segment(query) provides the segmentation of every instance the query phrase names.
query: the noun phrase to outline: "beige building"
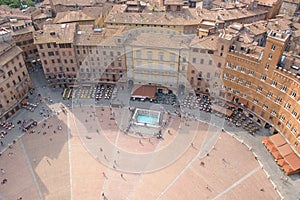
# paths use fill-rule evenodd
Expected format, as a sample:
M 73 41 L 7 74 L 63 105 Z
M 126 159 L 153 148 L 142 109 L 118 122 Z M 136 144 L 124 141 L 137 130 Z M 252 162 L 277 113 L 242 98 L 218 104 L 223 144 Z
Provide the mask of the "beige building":
M 83 10 L 69 11 L 61 12 L 57 13 L 57 14 L 53 22 L 59 24 L 72 23 L 76 23 L 80 25 L 92 25 L 95 27 L 104 27 L 104 20 L 108 13 L 112 7 L 112 5 L 110 4 L 105 4 L 104 6 L 98 7 L 85 7 L 81 9 Z
M 56 87 L 57 86 L 63 87 L 74 84 L 74 82 L 76 79 L 78 68 L 74 47 L 74 39 L 76 28 L 76 24 L 52 24 L 48 25 L 44 25 L 43 30 L 35 32 L 34 43 L 37 47 L 42 66 L 47 80 L 50 86 Z
M 10 24 L 10 28 L 12 36 L 17 46 L 19 46 L 23 51 L 24 59 L 27 67 L 29 67 L 36 64 L 36 63 L 39 58 L 36 46 L 34 43 L 33 34 L 34 36 L 34 28 L 31 20 L 20 20 L 14 19 L 16 20 L 11 20 Z
M 47 1 L 43 1 L 39 6 L 36 6 L 34 10 L 30 13 L 32 21 L 34 25 L 36 30 L 41 30 L 45 24 L 53 23 L 52 22 L 52 15 L 53 17 L 52 8 L 45 2 Z
M 258 8 L 264 10 L 268 11 L 267 19 L 268 17 L 268 19 L 275 18 L 275 17 L 279 12 L 279 10 L 282 4 L 282 0 L 258 0 Z
M 179 14 L 176 12 L 159 12 L 145 11 L 141 13 L 139 12 L 126 12 L 128 5 L 114 5 L 112 9 L 109 13 L 105 20 L 105 26 L 127 26 L 133 28 L 137 28 L 148 27 L 156 30 L 160 28 L 163 29 L 169 29 L 175 33 L 184 34 L 192 34 L 197 33 L 197 28 L 201 18 L 198 17 L 195 9 L 182 9 Z
M 299 17 L 300 5 L 300 1 L 298 0 L 283 0 L 282 4 L 280 8 L 279 13 L 287 15 L 290 17 L 293 17 L 293 21 L 298 22 L 299 22 L 300 18 Z
M 208 94 L 212 96 L 223 96 L 222 89 L 223 84 L 221 78 L 223 67 L 225 63 L 226 56 L 233 39 L 232 37 L 227 38 L 222 34 L 218 35 L 214 35 L 202 38 L 197 36 L 193 38 L 192 42 L 190 43 L 188 75 L 187 78 L 196 95 L 200 95 L 200 93 L 204 93 Z
M 22 51 L 15 43 L 9 31 L 5 29 L 1 28 L 0 31 L 0 119 L 5 120 L 16 112 L 20 107 L 21 102 L 26 96 L 32 84 L 23 58 Z
M 92 26 L 88 26 L 79 26 L 76 32 L 75 41 L 75 48 L 77 63 L 80 69 L 78 73 L 78 84 L 110 83 L 114 83 L 120 80 L 126 73 L 126 68 L 124 48 L 124 37 L 123 35 L 124 27 L 108 28 L 100 29 L 95 29 L 94 30 Z
M 216 23 L 218 28 L 223 28 L 228 26 L 234 23 L 239 23 L 244 24 L 251 23 L 262 20 L 265 20 L 267 16 L 268 11 L 260 9 L 256 7 L 240 8 L 224 9 L 209 10 L 197 8 L 198 17 L 201 19 Z
M 130 84 L 160 85 L 168 87 L 176 93 L 178 89 L 182 92 L 184 92 L 188 85 L 187 79 L 189 52 L 189 48 L 188 46 L 190 37 L 186 36 L 181 36 L 170 34 L 164 34 L 151 32 L 151 29 L 138 29 L 137 32 L 132 33 L 132 37 L 127 42 L 126 46 L 127 78 Z
M 103 5 L 105 1 L 101 0 L 92 0 L 88 1 L 84 0 L 71 0 L 73 1 L 67 0 L 49 0 L 51 7 L 56 15 L 57 13 L 61 12 L 70 11 L 80 10 L 85 7 L 98 7 Z
M 284 49 L 289 39 L 289 35 L 280 32 L 270 31 L 268 35 L 265 47 L 260 47 L 253 45 L 245 45 L 242 43 L 234 43 L 234 46 L 228 54 L 223 75 L 223 81 L 226 88 L 226 98 L 241 105 L 248 114 L 264 127 L 269 129 L 271 133 L 280 133 L 284 136 L 291 146 L 296 152 L 300 153 L 300 141 L 299 128 L 300 117 L 299 113 L 300 107 L 300 92 L 298 58 L 284 55 Z

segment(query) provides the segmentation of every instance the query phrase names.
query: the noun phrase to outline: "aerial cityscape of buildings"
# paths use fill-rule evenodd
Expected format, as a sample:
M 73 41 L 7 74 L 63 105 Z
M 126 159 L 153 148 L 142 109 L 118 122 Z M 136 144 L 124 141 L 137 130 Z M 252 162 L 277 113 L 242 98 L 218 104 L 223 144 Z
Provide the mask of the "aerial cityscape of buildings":
M 231 117 L 232 112 L 225 108 L 234 107 L 252 120 L 269 133 L 270 138 L 274 135 L 279 135 L 289 148 L 293 158 L 281 156 L 283 164 L 278 163 L 287 174 L 295 174 L 300 172 L 300 15 L 300 0 L 243 0 L 239 1 L 223 0 L 150 0 L 146 1 L 104 0 L 46 0 L 24 10 L 14 9 L 0 5 L 0 121 L 7 121 L 20 109 L 34 88 L 29 73 L 37 67 L 41 67 L 49 88 L 61 88 L 64 92 L 87 86 L 95 86 L 101 84 L 116 85 L 121 82 L 130 87 L 140 85 L 167 88 L 177 95 L 193 95 L 197 97 L 206 96 L 221 104 L 211 109 L 226 117 Z M 263 142 L 269 151 L 282 152 L 272 139 L 264 139 Z

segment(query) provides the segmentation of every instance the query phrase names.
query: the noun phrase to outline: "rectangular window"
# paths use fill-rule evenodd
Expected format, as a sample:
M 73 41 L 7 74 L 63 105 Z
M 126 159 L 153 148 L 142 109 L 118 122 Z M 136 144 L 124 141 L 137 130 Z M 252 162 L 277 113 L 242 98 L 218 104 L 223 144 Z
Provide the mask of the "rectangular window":
M 261 75 L 260 79 L 262 80 L 260 81 L 266 81 L 266 76 L 265 75 Z
M 277 97 L 275 101 L 275 103 L 280 104 L 282 102 L 282 98 L 281 97 Z
M 54 53 L 52 52 L 48 52 L 49 57 L 50 56 L 54 56 Z
M 251 86 L 251 82 L 250 81 L 246 81 L 246 87 L 250 87 Z
M 266 64 L 265 69 L 266 70 L 270 69 L 269 68 L 269 64 Z
M 10 78 L 13 74 L 13 73 L 12 70 L 8 71 L 8 75 Z
M 200 64 L 203 64 L 204 63 L 204 59 L 200 59 Z
M 275 87 L 276 85 L 277 87 L 277 82 L 274 80 L 272 80 L 272 84 L 271 85 Z
M 273 44 L 271 47 L 271 51 L 272 49 L 274 51 L 276 48 L 275 44 L 274 46 Z
M 291 104 L 287 103 L 286 102 L 285 107 L 287 110 L 291 108 Z
M 268 59 L 271 60 L 272 60 L 272 54 L 269 54 Z
M 175 71 L 175 67 L 172 63 L 172 65 L 170 65 L 170 69 L 171 71 Z
M 226 67 L 229 68 L 231 67 L 231 63 L 230 62 L 226 62 Z
M 288 87 L 284 85 L 281 87 L 281 91 L 286 92 L 287 88 Z
M 293 110 L 292 114 L 296 117 L 297 115 L 297 110 Z
M 241 73 L 245 73 L 246 70 L 245 67 L 241 66 Z
M 159 56 L 159 60 L 162 61 L 163 61 L 163 54 L 160 54 Z
M 207 73 L 207 79 L 210 79 L 210 73 Z
M 141 52 L 139 51 L 136 52 L 136 57 L 139 59 L 141 59 Z
M 212 60 L 209 60 L 209 65 L 212 65 Z
M 263 90 L 261 86 L 258 86 L 257 90 L 258 92 L 262 92 L 262 90 Z
M 286 124 L 287 127 L 290 128 L 292 124 L 291 123 L 289 120 Z
M 238 65 L 236 65 L 238 64 L 234 65 L 233 69 L 236 70 L 238 70 Z
M 296 92 L 294 91 L 292 91 L 290 95 L 293 99 L 294 98 L 296 97 Z
M 258 100 L 254 98 L 253 103 L 256 104 L 258 103 Z
M 196 58 L 193 58 L 192 61 L 194 63 L 196 63 Z
M 175 61 L 175 56 L 176 55 L 172 54 L 170 56 L 170 61 L 173 62 Z
M 273 95 L 273 93 L 269 92 L 267 94 L 268 99 L 269 97 L 270 99 Z
M 284 115 L 280 115 L 280 118 L 278 118 L 282 121 L 286 121 L 284 120 L 286 119 Z
M 252 76 L 254 75 L 254 71 L 252 70 L 250 70 L 249 75 Z
M 148 60 L 152 60 L 152 52 L 147 52 L 147 56 Z
M 276 114 L 278 113 L 274 110 L 272 110 L 271 114 L 274 116 L 278 115 Z

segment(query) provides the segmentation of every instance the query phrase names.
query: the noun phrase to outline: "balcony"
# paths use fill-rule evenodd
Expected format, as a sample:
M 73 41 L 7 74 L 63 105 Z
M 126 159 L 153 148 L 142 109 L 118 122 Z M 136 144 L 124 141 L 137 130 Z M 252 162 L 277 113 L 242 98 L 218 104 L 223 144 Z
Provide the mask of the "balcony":
M 156 75 L 162 75 L 160 74 L 175 76 L 173 75 L 177 75 L 177 71 L 166 70 L 154 69 L 137 68 L 136 68 L 134 70 L 135 73 L 149 74 Z

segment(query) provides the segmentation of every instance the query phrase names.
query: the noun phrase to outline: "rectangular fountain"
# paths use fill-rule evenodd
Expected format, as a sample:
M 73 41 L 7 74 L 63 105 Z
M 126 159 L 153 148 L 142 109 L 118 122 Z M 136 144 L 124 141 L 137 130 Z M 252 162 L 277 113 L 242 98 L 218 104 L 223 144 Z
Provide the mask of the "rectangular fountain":
M 134 113 L 132 118 L 133 124 L 143 126 L 147 126 L 156 128 L 160 127 L 161 116 L 161 112 L 157 111 L 141 109 L 137 108 Z

